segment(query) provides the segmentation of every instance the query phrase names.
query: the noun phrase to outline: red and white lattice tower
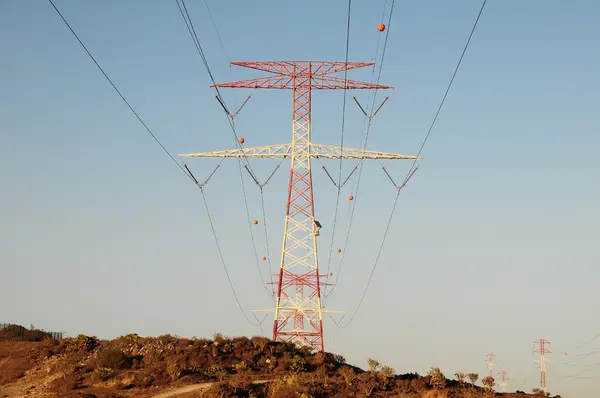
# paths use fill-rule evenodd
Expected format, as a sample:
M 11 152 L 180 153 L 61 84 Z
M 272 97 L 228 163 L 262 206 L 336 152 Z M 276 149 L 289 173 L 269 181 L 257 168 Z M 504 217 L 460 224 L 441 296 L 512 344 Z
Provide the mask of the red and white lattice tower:
M 541 339 L 534 342 L 534 347 L 537 346 L 538 348 L 533 351 L 540 354 L 540 359 L 535 362 L 539 362 L 540 374 L 540 390 L 545 394 L 547 390 L 546 381 L 546 363 L 552 363 L 549 359 L 545 358 L 545 354 L 552 353 L 551 349 L 551 343 L 547 340 Z
M 507 371 L 503 369 L 498 373 L 500 376 L 500 384 L 499 382 L 501 392 L 506 392 L 507 389 L 508 379 L 507 377 L 508 373 Z
M 220 88 L 284 89 L 292 91 L 292 143 L 179 155 L 183 157 L 286 158 L 291 159 L 282 252 L 277 284 L 275 308 L 268 310 L 274 312 L 273 340 L 293 342 L 323 351 L 324 347 L 322 314 L 326 312 L 321 305 L 321 288 L 325 283 L 321 280 L 327 276 L 319 274 L 314 203 L 311 164 L 311 158 L 334 159 L 421 159 L 413 156 L 312 143 L 311 129 L 311 98 L 313 90 L 368 89 L 389 89 L 393 87 L 330 76 L 335 73 L 373 65 L 375 63 L 356 63 L 312 61 L 275 61 L 271 62 L 231 62 L 235 65 L 269 72 L 271 76 L 215 85 Z

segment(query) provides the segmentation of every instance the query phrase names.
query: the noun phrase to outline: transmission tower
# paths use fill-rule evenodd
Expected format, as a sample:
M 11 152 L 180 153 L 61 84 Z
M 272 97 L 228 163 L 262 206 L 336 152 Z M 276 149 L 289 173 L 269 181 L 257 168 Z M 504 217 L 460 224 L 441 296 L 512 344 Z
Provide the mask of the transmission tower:
M 486 356 L 487 360 L 489 373 L 489 377 L 493 378 L 493 365 L 494 367 L 493 359 L 495 355 L 496 354 L 490 353 L 489 352 Z
M 501 392 L 506 392 L 508 379 L 507 377 L 508 373 L 507 371 L 503 369 L 498 373 L 500 376 L 500 384 L 499 382 Z
M 320 280 L 328 276 L 319 274 L 317 247 L 318 225 L 315 221 L 311 158 L 337 159 L 422 159 L 415 156 L 388 153 L 312 143 L 311 138 L 311 98 L 313 90 L 368 89 L 389 89 L 393 87 L 329 76 L 335 73 L 374 65 L 374 63 L 361 63 L 306 61 L 275 61 L 271 62 L 232 62 L 233 65 L 269 72 L 271 76 L 220 84 L 212 87 L 226 88 L 281 89 L 292 90 L 292 138 L 290 143 L 198 153 L 183 154 L 182 157 L 289 158 L 291 162 L 282 250 L 277 285 L 277 296 L 274 308 L 260 311 L 274 311 L 273 341 L 287 341 L 324 351 L 323 326 L 323 312 L 337 312 L 324 310 L 321 303 L 321 286 L 326 285 Z
M 547 390 L 546 385 L 546 363 L 552 363 L 549 359 L 545 358 L 545 354 L 552 353 L 551 349 L 551 343 L 547 340 L 541 339 L 534 342 L 534 353 L 540 353 L 540 359 L 535 362 L 539 362 L 540 374 L 540 390 L 545 394 Z M 535 349 L 536 345 L 539 348 Z

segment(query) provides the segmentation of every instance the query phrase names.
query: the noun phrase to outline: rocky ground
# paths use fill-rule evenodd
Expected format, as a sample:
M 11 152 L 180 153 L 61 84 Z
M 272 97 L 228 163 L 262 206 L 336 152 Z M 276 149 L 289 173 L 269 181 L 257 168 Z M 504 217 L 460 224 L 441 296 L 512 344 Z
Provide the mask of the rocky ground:
M 348 365 L 342 357 L 327 353 L 312 353 L 289 344 L 276 343 L 262 337 L 228 339 L 216 334 L 212 339 L 186 339 L 166 335 L 155 338 L 143 338 L 133 334 L 123 336 L 111 341 L 100 341 L 93 337 L 81 335 L 76 338 L 57 340 L 46 337 L 30 339 L 42 341 L 16 341 L 9 331 L 0 331 L 0 397 L 279 397 L 284 398 L 337 397 L 469 398 L 502 396 L 507 398 L 526 397 L 524 393 L 501 394 L 473 385 L 468 378 L 461 382 L 446 379 L 438 369 L 432 369 L 426 377 L 415 374 L 396 375 L 393 369 L 370 359 L 368 371 Z M 26 335 L 18 340 L 28 340 Z

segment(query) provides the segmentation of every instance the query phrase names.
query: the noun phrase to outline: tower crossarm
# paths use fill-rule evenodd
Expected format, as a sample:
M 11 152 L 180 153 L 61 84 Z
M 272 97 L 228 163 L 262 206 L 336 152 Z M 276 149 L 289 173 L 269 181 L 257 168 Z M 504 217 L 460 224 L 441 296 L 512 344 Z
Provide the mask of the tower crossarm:
M 373 62 L 340 62 L 318 61 L 263 61 L 261 62 L 231 62 L 232 65 L 244 67 L 278 74 L 291 75 L 297 72 L 297 65 L 310 65 L 313 75 L 319 74 L 323 75 L 375 65 Z
M 397 159 L 420 160 L 424 158 L 410 155 L 382 152 L 358 148 L 344 147 L 320 144 L 311 144 L 311 157 L 326 159 Z
M 308 77 L 308 73 L 306 76 L 298 75 L 294 80 L 294 76 L 277 74 L 272 76 L 256 78 L 219 84 L 210 86 L 218 88 L 243 88 L 266 89 L 289 89 L 306 88 L 310 87 L 311 90 L 328 90 L 345 89 L 349 90 L 366 89 L 393 89 L 393 87 L 384 85 L 355 80 L 347 79 L 331 76 L 310 74 L 310 79 L 306 78 L 299 82 L 297 78 Z
M 310 157 L 324 159 L 395 159 L 420 160 L 424 158 L 411 155 L 389 153 L 363 149 L 310 143 Z M 260 146 L 206 152 L 181 154 L 180 157 L 199 157 L 222 158 L 238 158 L 242 157 L 257 158 L 290 158 L 292 154 L 291 151 L 291 144 L 278 144 L 274 145 Z
M 180 157 L 198 157 L 221 158 L 238 158 L 242 157 L 259 158 L 286 158 L 291 157 L 291 144 L 278 144 L 272 145 L 240 148 L 225 150 L 220 150 L 208 152 L 193 153 L 181 154 Z

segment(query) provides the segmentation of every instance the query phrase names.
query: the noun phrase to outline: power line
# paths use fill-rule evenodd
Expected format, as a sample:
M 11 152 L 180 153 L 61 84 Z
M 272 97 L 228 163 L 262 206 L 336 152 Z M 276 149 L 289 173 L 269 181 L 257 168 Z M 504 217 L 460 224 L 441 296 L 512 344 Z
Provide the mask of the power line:
M 236 145 L 244 155 L 243 158 L 246 162 L 246 165 L 249 169 L 250 174 L 255 175 L 242 147 L 232 118 L 224 104 L 225 104 L 225 100 L 221 94 L 213 75 L 199 39 L 184 0 L 175 0 L 181 14 L 183 18 L 189 33 L 194 43 L 198 53 L 199 54 L 212 83 L 216 93 L 217 93 L 217 98 L 223 106 L 226 113 L 227 119 L 234 136 Z M 181 1 L 181 6 L 179 2 L 179 1 Z
M 194 176 L 186 170 L 186 168 L 179 163 L 175 159 L 146 124 L 139 115 L 133 108 L 124 96 L 112 81 L 76 33 L 56 6 L 52 0 L 48 0 L 62 20 L 104 76 L 128 107 L 152 137 L 169 157 L 185 174 L 189 178 L 198 185 L 198 182 Z M 233 286 L 230 276 L 221 254 L 222 263 L 233 294 L 240 309 L 248 322 L 254 326 L 262 326 L 262 323 L 254 324 L 245 313 Z M 214 228 L 207 204 L 203 189 L 200 187 L 208 217 L 219 252 L 221 253 Z
M 357 201 L 358 199 L 358 192 L 363 169 L 364 159 L 358 161 L 359 169 L 358 174 L 355 180 L 356 182 L 355 189 L 353 190 L 355 197 L 351 205 L 350 216 L 342 251 L 342 255 L 334 283 L 327 295 L 328 298 L 337 287 L 345 258 L 346 250 L 349 239 Z M 387 26 L 378 74 L 376 85 L 379 85 L 385 55 L 394 7 L 395 0 L 392 0 Z M 363 126 L 363 131 L 361 135 L 361 140 L 360 147 L 366 149 L 372 119 L 365 116 L 365 121 L 368 120 L 365 137 L 364 123 Z M 376 88 L 374 91 L 373 99 L 371 107 L 371 114 L 375 106 L 378 88 Z M 378 37 L 375 59 L 379 51 L 380 40 L 381 36 Z M 375 71 L 375 65 L 373 65 L 371 80 L 371 84 L 373 82 Z M 387 4 L 387 0 L 385 1 L 382 19 L 385 14 L 385 9 Z M 329 276 L 329 267 L 327 273 Z
M 209 222 L 213 236 L 223 268 L 225 272 L 232 291 L 237 304 L 240 310 L 243 314 L 247 321 L 254 326 L 259 326 L 263 324 L 261 323 L 253 312 L 253 316 L 257 319 L 258 324 L 254 324 L 249 318 L 246 314 L 237 295 L 233 284 L 226 265 L 224 258 L 217 236 L 216 232 L 209 209 L 205 194 L 203 188 L 200 188 L 203 200 L 204 205 L 207 213 Z
M 215 31 L 222 50 L 225 56 L 226 60 L 230 59 L 226 51 L 222 40 L 219 33 L 217 26 L 213 17 L 207 0 L 204 0 L 205 6 L 207 10 L 210 19 Z M 231 72 L 231 65 L 229 64 L 230 74 Z
M 351 0 L 348 1 L 347 24 L 345 55 L 345 63 L 346 67 L 344 71 L 344 88 L 343 95 L 342 116 L 341 127 L 340 150 L 339 173 L 337 186 L 336 205 L 335 203 L 334 217 L 332 225 L 332 231 L 329 254 L 328 261 L 328 265 L 326 275 L 329 275 L 333 250 L 338 213 L 342 183 L 343 146 L 344 144 L 345 119 L 346 109 L 347 87 L 347 76 L 348 72 L 347 68 L 349 56 L 349 44 L 351 21 Z M 324 287 L 324 295 L 326 294 L 327 284 Z
M 183 167 L 171 154 L 147 125 L 116 86 L 85 45 L 61 13 L 52 0 L 48 0 L 67 27 L 103 75 L 130 110 L 136 117 L 146 130 L 167 155 L 187 177 L 191 179 L 191 177 Z
M 235 138 L 236 143 L 243 155 L 243 159 L 246 161 L 245 168 L 259 187 L 260 185 L 245 154 L 241 145 L 242 140 L 238 137 L 233 119 L 229 114 L 225 105 L 225 101 L 218 88 L 196 31 L 190 15 L 184 0 L 176 0 L 176 3 L 185 23 L 189 33 L 201 58 L 217 94 L 217 98 L 224 108 L 227 113 L 227 118 Z M 247 195 L 242 170 L 242 158 L 238 157 L 238 162 L 240 178 L 246 213 L 252 244 L 256 266 L 262 283 L 265 290 L 272 298 L 272 291 L 267 288 L 261 271 L 255 239 L 252 227 Z M 272 274 L 270 277 L 272 283 Z M 261 189 L 261 197 L 262 195 L 262 187 Z M 261 202 L 264 203 L 264 198 Z M 268 247 L 268 240 L 266 243 Z
M 470 43 L 483 11 L 486 4 L 487 0 L 483 0 L 482 4 L 474 24 L 472 28 L 467 41 L 462 52 L 459 60 L 446 90 L 432 122 L 424 139 L 419 149 L 417 156 L 419 156 L 423 150 L 436 122 L 452 85 L 459 69 L 461 65 L 462 61 Z M 409 173 L 412 171 L 417 161 L 414 161 L 410 169 L 409 168 Z
M 402 185 L 397 190 L 397 192 L 387 226 L 386 227 L 379 249 L 366 286 L 360 299 L 357 307 L 350 319 L 344 326 L 337 326 L 344 328 L 348 326 L 353 321 L 363 302 L 371 282 L 387 237 L 392 220 L 394 215 L 400 192 L 417 168 L 415 169 L 416 159 L 407 174 Z M 467 50 L 486 4 L 487 0 L 484 0 L 474 23 L 467 41 L 462 52 L 451 79 L 446 90 L 433 120 L 424 139 L 418 152 L 417 157 L 421 154 L 435 124 L 459 69 L 465 54 Z

